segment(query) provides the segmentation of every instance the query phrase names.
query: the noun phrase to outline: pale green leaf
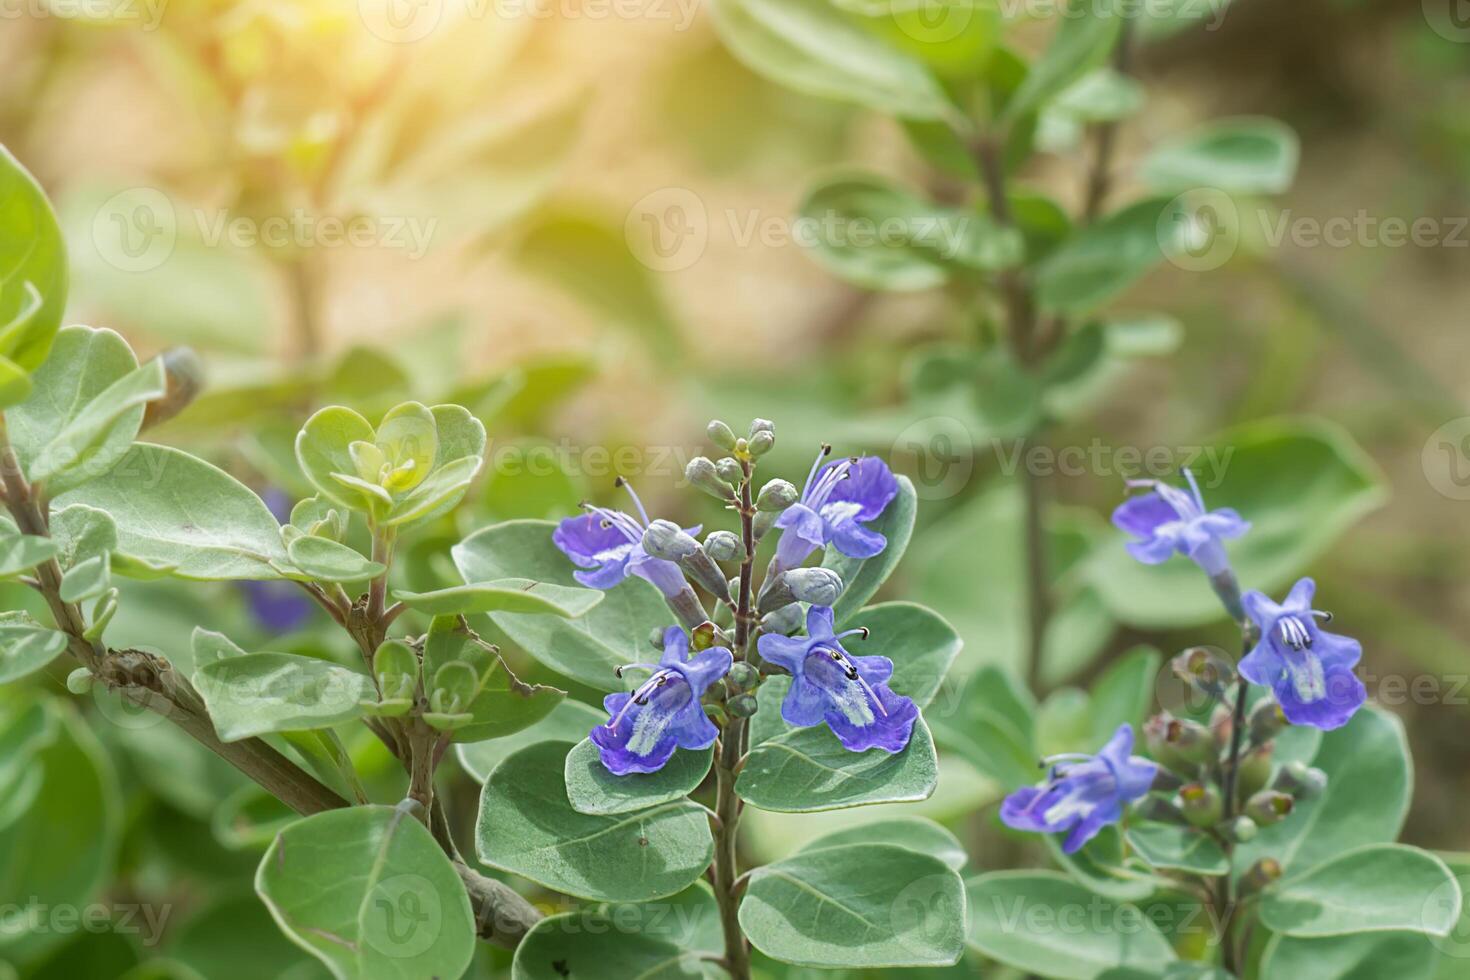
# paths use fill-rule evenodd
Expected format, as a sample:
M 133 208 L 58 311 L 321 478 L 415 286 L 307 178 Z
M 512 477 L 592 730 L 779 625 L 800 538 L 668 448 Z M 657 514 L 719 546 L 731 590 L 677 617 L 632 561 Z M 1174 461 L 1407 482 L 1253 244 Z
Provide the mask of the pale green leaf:
M 1310 938 L 1393 931 L 1419 932 L 1446 937 L 1456 926 L 1460 911 L 1460 890 L 1450 869 L 1436 855 L 1404 845 L 1380 844 L 1349 851 L 1275 883 L 1261 896 L 1259 914 L 1264 925 L 1282 935 Z
M 714 749 L 676 751 L 668 763 L 654 773 L 612 774 L 602 762 L 597 746 L 584 737 L 567 755 L 564 773 L 569 803 L 577 812 L 599 815 L 633 812 L 685 797 L 697 788 L 709 771 Z
M 194 681 L 204 699 L 221 740 L 228 742 L 273 732 L 329 727 L 361 716 L 364 703 L 377 700 L 372 678 L 324 660 L 290 654 L 265 652 L 226 658 L 198 666 Z

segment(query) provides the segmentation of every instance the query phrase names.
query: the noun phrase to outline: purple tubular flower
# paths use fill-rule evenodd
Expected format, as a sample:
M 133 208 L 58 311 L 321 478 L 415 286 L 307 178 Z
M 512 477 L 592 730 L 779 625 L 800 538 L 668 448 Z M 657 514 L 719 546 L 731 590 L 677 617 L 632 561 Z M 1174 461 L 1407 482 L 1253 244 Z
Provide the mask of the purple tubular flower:
M 850 656 L 839 643 L 844 636 L 867 633 L 865 627 L 835 634 L 833 609 L 814 605 L 807 612 L 807 637 L 789 637 L 777 634 L 762 635 L 757 642 L 761 657 L 791 672 L 794 681 L 780 709 L 784 720 L 795 727 L 809 727 L 825 722 L 849 751 L 860 752 L 874 747 L 894 754 L 908 745 L 919 710 L 912 700 L 892 692 L 887 683 L 893 672 L 893 661 L 881 656 Z
M 776 560 L 780 568 L 796 568 L 816 549 L 832 546 L 849 557 L 865 559 L 881 553 L 887 543 L 884 535 L 861 526 L 878 518 L 898 492 L 898 482 L 886 464 L 876 457 L 845 459 L 822 466 L 822 461 L 831 450 L 825 445 L 818 455 L 798 502 L 785 509 L 776 520 L 774 526 L 782 530 Z
M 1105 826 L 1122 819 L 1124 805 L 1145 795 L 1153 783 L 1158 768 L 1154 762 L 1132 754 L 1134 735 L 1131 725 L 1122 724 L 1097 755 L 1071 754 L 1047 759 L 1052 766 L 1047 782 L 1044 786 L 1019 788 L 1006 798 L 1001 809 L 1001 819 L 1009 826 L 1019 830 L 1043 833 L 1068 833 L 1062 848 L 1065 854 L 1073 854 Z
M 634 693 L 612 693 L 603 700 L 610 721 L 591 730 L 589 738 L 599 749 L 602 762 L 613 775 L 656 772 L 668 762 L 676 748 L 705 749 L 713 743 L 719 731 L 704 712 L 700 700 L 709 686 L 727 673 L 734 661 L 730 650 L 713 646 L 688 659 L 689 640 L 680 627 L 670 627 L 664 634 L 664 650 L 659 663 L 628 665 L 655 671 Z
M 1361 646 L 1356 640 L 1319 630 L 1317 620 L 1330 621 L 1330 614 L 1311 609 L 1316 583 L 1307 577 L 1297 582 L 1282 605 L 1258 591 L 1247 592 L 1243 599 L 1246 612 L 1259 629 L 1258 645 L 1239 663 L 1240 673 L 1250 682 L 1271 688 L 1288 722 L 1329 730 L 1344 725 L 1365 701 L 1367 691 L 1352 669 L 1361 658 Z
M 1130 554 L 1144 564 L 1160 564 L 1177 552 L 1196 562 L 1213 578 L 1229 572 L 1229 564 L 1223 541 L 1239 537 L 1251 527 L 1235 510 L 1227 508 L 1207 512 L 1195 478 L 1188 469 L 1184 474 L 1190 485 L 1191 493 L 1160 481 L 1129 481 L 1129 487 L 1150 487 L 1152 492 L 1126 500 L 1111 515 L 1114 525 L 1137 539 L 1127 545 Z
M 611 589 L 631 574 L 645 579 L 655 585 L 667 597 L 678 596 L 689 587 L 677 563 L 652 557 L 643 549 L 642 538 L 650 519 L 631 485 L 624 483 L 640 516 L 636 518 L 622 512 L 586 504 L 587 514 L 562 520 L 553 533 L 553 543 L 571 560 L 583 569 L 573 573 L 577 581 L 590 588 Z M 701 528 L 686 529 L 696 535 Z

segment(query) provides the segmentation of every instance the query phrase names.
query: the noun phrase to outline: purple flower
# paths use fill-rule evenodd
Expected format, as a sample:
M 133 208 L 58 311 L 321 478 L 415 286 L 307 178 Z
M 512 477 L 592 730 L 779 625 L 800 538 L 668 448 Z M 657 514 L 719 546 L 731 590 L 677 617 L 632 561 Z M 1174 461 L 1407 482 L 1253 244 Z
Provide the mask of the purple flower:
M 1319 630 L 1317 620 L 1331 621 L 1330 615 L 1310 608 L 1316 585 L 1310 577 L 1299 580 L 1281 605 L 1257 590 L 1243 596 L 1246 612 L 1259 629 L 1260 639 L 1252 651 L 1239 664 L 1240 673 L 1250 682 L 1271 688 L 1288 722 L 1330 730 L 1344 725 L 1365 701 L 1367 691 L 1352 669 L 1361 657 L 1361 646 L 1356 640 Z
M 795 727 L 810 727 L 825 721 L 847 750 L 859 752 L 875 747 L 894 754 L 908 745 L 919 710 L 912 700 L 892 692 L 887 683 L 893 672 L 893 661 L 883 656 L 850 656 L 839 643 L 843 636 L 868 633 L 865 627 L 834 634 L 834 613 L 830 607 L 812 605 L 807 614 L 807 637 L 789 637 L 777 634 L 763 634 L 758 641 L 760 656 L 792 673 L 793 681 L 781 709 L 783 719 Z
M 1234 509 L 1206 510 L 1198 485 L 1189 470 L 1184 470 L 1192 494 L 1161 481 L 1129 481 L 1131 487 L 1150 487 L 1152 492 L 1127 500 L 1114 511 L 1112 518 L 1114 525 L 1137 539 L 1126 546 L 1131 555 L 1144 564 L 1160 564 L 1177 552 L 1195 561 L 1213 578 L 1229 572 L 1229 564 L 1223 541 L 1241 536 L 1251 527 Z
M 705 749 L 713 743 L 719 731 L 705 714 L 700 700 L 709 686 L 727 673 L 734 661 L 730 650 L 713 646 L 688 659 L 689 640 L 680 627 L 671 627 L 665 631 L 663 654 L 658 664 L 632 664 L 628 666 L 654 670 L 654 674 L 633 693 L 612 693 L 603 700 L 611 720 L 591 730 L 589 739 L 598 746 L 603 764 L 615 775 L 656 772 L 670 760 L 676 748 Z
M 293 581 L 242 581 L 236 584 L 245 596 L 251 617 L 267 633 L 274 636 L 290 633 L 303 626 L 312 616 L 314 607 L 312 602 Z M 280 524 L 289 521 L 293 503 L 286 493 L 276 487 L 267 487 L 260 496 Z
M 1001 818 L 1009 826 L 1019 830 L 1044 833 L 1068 832 L 1062 848 L 1065 854 L 1073 854 L 1105 826 L 1120 820 L 1126 804 L 1145 795 L 1152 785 L 1158 768 L 1154 762 L 1132 754 L 1134 735 L 1131 725 L 1124 723 L 1097 755 L 1071 754 L 1047 759 L 1053 766 L 1044 786 L 1019 788 L 1006 798 L 1001 809 Z
M 898 492 L 898 482 L 884 462 L 875 457 L 841 460 L 822 466 L 822 461 L 830 451 L 830 446 L 822 446 L 798 502 L 785 509 L 776 520 L 774 526 L 782 530 L 775 560 L 780 568 L 796 568 L 814 551 L 831 545 L 848 557 L 864 559 L 878 555 L 886 546 L 886 537 L 861 525 L 878 518 Z
M 563 519 L 553 533 L 553 542 L 571 560 L 585 570 L 573 573 L 577 581 L 591 588 L 611 589 L 631 574 L 645 579 L 655 585 L 667 597 L 678 596 L 688 588 L 684 575 L 676 563 L 652 557 L 644 549 L 642 541 L 649 519 L 644 507 L 631 486 L 620 481 L 632 498 L 640 519 L 636 519 L 628 514 L 587 504 L 585 515 Z M 701 528 L 694 527 L 688 533 L 697 534 Z

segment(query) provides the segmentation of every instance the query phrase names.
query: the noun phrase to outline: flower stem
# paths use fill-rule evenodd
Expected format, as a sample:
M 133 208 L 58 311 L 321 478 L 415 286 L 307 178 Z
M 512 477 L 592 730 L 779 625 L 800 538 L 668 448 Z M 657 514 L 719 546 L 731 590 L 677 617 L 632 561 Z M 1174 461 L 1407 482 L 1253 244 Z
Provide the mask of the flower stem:
M 738 859 L 738 827 L 742 805 L 735 791 L 736 776 L 745 751 L 746 718 L 728 715 L 715 758 L 716 782 L 715 819 L 711 823 L 715 846 L 712 876 L 725 942 L 724 963 L 733 980 L 750 980 L 750 951 L 738 921 L 740 895 Z M 752 605 L 753 568 L 755 559 L 753 484 L 753 466 L 749 459 L 741 459 L 743 474 L 739 503 L 745 557 L 741 564 L 735 622 L 734 658 L 738 662 L 746 659 L 755 621 Z

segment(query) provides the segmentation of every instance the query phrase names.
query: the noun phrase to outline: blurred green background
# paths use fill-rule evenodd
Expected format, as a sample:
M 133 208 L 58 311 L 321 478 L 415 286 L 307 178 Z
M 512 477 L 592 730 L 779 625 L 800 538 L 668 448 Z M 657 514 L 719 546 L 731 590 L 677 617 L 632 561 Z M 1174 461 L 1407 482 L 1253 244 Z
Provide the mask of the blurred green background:
M 73 268 L 71 320 L 120 329 L 143 355 L 187 343 L 206 359 L 206 394 L 152 437 L 206 453 L 279 505 L 309 494 L 291 462 L 291 437 L 312 406 L 341 401 L 372 415 L 404 398 L 467 404 L 491 432 L 488 471 L 463 509 L 413 539 L 402 580 L 421 590 L 455 580 L 447 548 L 470 530 L 507 517 L 559 517 L 628 476 L 657 512 L 708 521 L 719 513 L 680 483 L 709 417 L 775 419 L 780 444 L 765 471 L 799 482 L 819 442 L 885 455 L 920 486 L 919 530 L 886 594 L 922 600 L 956 623 L 967 646 L 930 715 L 944 750 L 939 794 L 914 808 L 959 830 L 981 869 L 1016 860 L 1021 846 L 996 830 L 997 762 L 975 747 L 964 682 L 985 666 L 1028 675 L 1014 434 L 1030 397 L 997 378 L 975 402 L 955 400 L 937 354 L 990 328 L 965 295 L 941 288 L 882 294 L 839 282 L 794 239 L 793 216 L 816 178 L 853 168 L 878 172 L 945 200 L 954 182 L 924 162 L 894 121 L 782 89 L 750 72 L 722 46 L 701 3 L 409 4 L 403 19 L 375 0 L 101 0 L 93 6 L 31 0 L 0 7 L 0 138 L 45 184 L 66 227 Z M 1058 614 L 1037 677 L 1056 744 L 1087 728 L 1087 687 L 1145 642 L 1168 655 L 1190 644 L 1233 642 L 1200 581 L 1128 567 L 1106 517 L 1142 464 L 1158 459 L 1162 476 L 1192 456 L 1211 500 L 1240 507 L 1268 544 L 1244 564 L 1248 584 L 1275 590 L 1309 572 L 1343 631 L 1362 638 L 1369 691 L 1407 723 L 1418 771 L 1406 841 L 1442 851 L 1470 850 L 1462 809 L 1470 738 L 1470 566 L 1462 542 L 1470 500 L 1466 309 L 1470 307 L 1470 22 L 1458 28 L 1452 0 L 1238 0 L 1215 19 L 1152 32 L 1133 64 L 1148 101 L 1121 132 L 1114 203 L 1128 200 L 1131 163 L 1156 142 L 1211 117 L 1262 114 L 1285 120 L 1302 140 L 1301 169 L 1289 193 L 1239 207 L 1239 245 L 1190 268 L 1165 264 L 1115 305 L 1141 316 L 1086 378 L 1040 408 L 1056 420 L 1043 449 Z M 4 696 L 0 744 L 33 748 L 39 766 L 0 766 L 0 977 L 317 976 L 321 969 L 281 938 L 249 888 L 253 868 L 284 812 L 190 741 L 106 698 L 67 699 L 62 667 Z M 342 640 L 289 590 L 162 582 L 128 583 L 113 641 L 180 655 L 195 624 L 226 632 L 244 646 L 339 656 Z M 1055 115 L 1023 180 L 1075 208 L 1086 178 L 1077 124 Z M 773 858 L 837 821 L 881 818 L 880 807 L 812 819 L 749 811 L 746 844 L 754 857 Z M 136 931 L 19 920 L 10 909 L 39 905 L 136 909 Z M 370 737 L 353 747 L 378 796 L 401 796 L 401 776 Z M 1007 23 L 1007 44 L 1033 50 L 1046 42 L 1046 24 Z M 467 827 L 476 795 L 466 773 L 448 791 Z M 1388 218 L 1427 229 L 1417 242 L 1394 236 Z M 1152 677 L 1124 696 L 1151 698 Z M 506 963 L 485 950 L 485 976 Z

